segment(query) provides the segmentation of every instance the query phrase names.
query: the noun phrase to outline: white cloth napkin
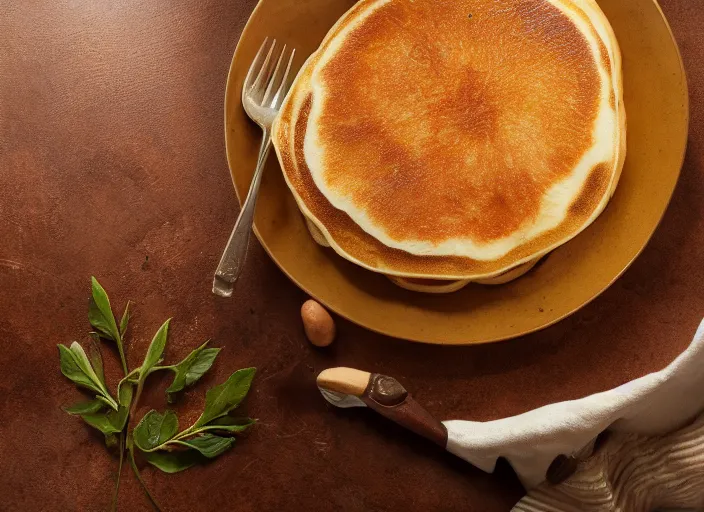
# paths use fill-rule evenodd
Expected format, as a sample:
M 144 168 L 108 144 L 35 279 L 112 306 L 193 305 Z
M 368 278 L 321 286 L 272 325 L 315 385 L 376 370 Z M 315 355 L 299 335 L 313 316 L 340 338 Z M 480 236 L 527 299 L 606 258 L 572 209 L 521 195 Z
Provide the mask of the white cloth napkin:
M 448 432 L 447 450 L 485 471 L 493 472 L 498 458 L 502 456 L 508 460 L 527 489 L 533 488 L 544 481 L 548 467 L 558 455 L 576 454 L 586 447 L 604 430 L 609 430 L 650 435 L 667 433 L 685 425 L 696 417 L 704 408 L 704 323 L 703 319 L 690 345 L 675 361 L 662 371 L 648 375 L 611 390 L 577 400 L 553 404 L 514 417 L 488 422 L 477 422 L 454 420 L 444 422 Z

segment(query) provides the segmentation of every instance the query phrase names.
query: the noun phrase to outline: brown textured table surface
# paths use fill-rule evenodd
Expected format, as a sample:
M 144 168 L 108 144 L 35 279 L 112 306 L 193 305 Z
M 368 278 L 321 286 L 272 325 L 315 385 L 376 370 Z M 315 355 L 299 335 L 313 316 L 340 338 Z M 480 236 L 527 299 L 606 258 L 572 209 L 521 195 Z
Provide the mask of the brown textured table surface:
M 97 275 L 118 305 L 130 297 L 136 304 L 127 356 L 134 366 L 161 320 L 174 316 L 168 355 L 175 360 L 208 337 L 225 348 L 206 382 L 211 385 L 224 379 L 233 369 L 254 364 L 260 370 L 245 408 L 261 421 L 254 431 L 214 464 L 169 476 L 145 466 L 144 479 L 167 511 L 243 510 L 466 510 L 487 512 L 508 510 L 523 492 L 509 469 L 488 476 L 366 411 L 335 411 L 317 394 L 313 378 L 323 368 L 342 364 L 394 375 L 438 418 L 491 419 L 606 389 L 664 366 L 686 346 L 704 312 L 704 72 L 704 5 L 694 0 L 661 1 L 681 47 L 690 82 L 692 116 L 688 156 L 671 205 L 653 240 L 624 277 L 584 310 L 548 330 L 515 341 L 473 348 L 428 347 L 385 338 L 340 320 L 338 341 L 328 350 L 313 350 L 304 338 L 298 311 L 305 298 L 253 242 L 245 274 L 232 301 L 210 294 L 212 274 L 238 210 L 224 156 L 222 104 L 227 71 L 237 40 L 255 0 L 161 2 L 130 0 L 116 2 L 13 0 L 0 6 L 0 402 L 0 511 L 108 510 L 116 460 L 103 448 L 100 436 L 59 409 L 81 395 L 59 373 L 56 344 L 85 338 L 89 275 Z M 130 472 L 125 471 L 120 510 L 150 510 Z M 203 402 L 204 385 L 188 393 L 178 411 L 192 418 Z M 152 405 L 162 408 L 164 382 L 157 379 L 140 412 Z M 117 363 L 110 357 L 107 378 L 117 378 Z

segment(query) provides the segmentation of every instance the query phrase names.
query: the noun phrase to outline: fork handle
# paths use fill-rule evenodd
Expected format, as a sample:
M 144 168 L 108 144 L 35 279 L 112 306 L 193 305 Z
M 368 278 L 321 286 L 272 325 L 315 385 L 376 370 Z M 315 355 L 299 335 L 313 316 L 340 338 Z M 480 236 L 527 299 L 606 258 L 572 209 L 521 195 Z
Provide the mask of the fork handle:
M 243 204 L 235 225 L 223 253 L 214 277 L 213 286 L 213 293 L 223 297 L 231 297 L 233 290 L 233 285 L 241 273 L 245 260 L 254 217 L 255 207 L 264 167 L 271 148 L 271 136 L 268 129 L 264 129 L 257 163 L 247 196 Z

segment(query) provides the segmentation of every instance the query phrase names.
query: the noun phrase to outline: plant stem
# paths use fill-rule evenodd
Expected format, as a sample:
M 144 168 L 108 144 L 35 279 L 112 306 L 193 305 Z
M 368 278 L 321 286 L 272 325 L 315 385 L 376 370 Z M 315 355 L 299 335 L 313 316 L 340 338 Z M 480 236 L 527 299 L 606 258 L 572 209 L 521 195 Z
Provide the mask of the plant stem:
M 120 336 L 120 337 L 117 341 L 117 345 L 124 374 L 127 376 L 129 374 L 126 359 L 124 352 L 123 344 L 122 340 L 122 336 Z
M 127 425 L 127 429 L 129 432 L 129 424 L 130 424 L 135 411 L 136 411 L 137 405 L 141 397 L 142 391 L 143 391 L 144 379 L 140 378 L 137 384 L 137 389 L 132 402 L 129 414 L 129 417 Z
M 132 376 L 140 371 L 141 367 L 133 370 L 129 373 L 124 376 L 118 383 L 117 388 L 118 399 L 119 399 L 121 386 L 126 382 L 132 382 L 131 378 Z
M 183 439 L 197 433 L 201 432 L 201 428 L 195 429 L 193 424 L 189 427 L 161 444 L 153 448 L 147 449 L 140 448 L 143 452 L 150 453 L 158 451 L 165 448 L 169 443 Z
M 200 429 L 196 428 L 197 419 L 195 423 L 194 423 L 186 429 L 174 436 L 173 440 L 177 439 L 181 439 L 188 436 L 198 432 Z
M 128 451 L 128 457 L 130 464 L 137 479 L 141 485 L 143 490 L 149 499 L 151 503 L 157 512 L 161 511 L 160 507 L 154 498 L 150 493 L 145 483 L 142 479 L 134 458 L 133 447 L 131 443 L 127 443 L 129 444 Z
M 149 372 L 149 374 L 150 374 L 157 371 L 164 370 L 173 370 L 174 366 L 175 365 L 168 365 L 166 366 L 156 366 L 152 368 Z
M 141 367 L 137 368 L 136 368 L 128 373 L 122 378 L 120 382 L 122 382 L 129 379 L 136 374 L 141 370 Z
M 120 451 L 119 460 L 118 470 L 112 504 L 111 508 L 112 512 L 117 512 L 117 504 L 119 492 L 121 473 L 123 464 L 125 448 L 125 434 L 124 430 L 120 433 L 120 437 L 119 450 Z
M 129 413 L 124 429 L 120 432 L 119 445 L 119 457 L 118 470 L 111 509 L 112 512 L 117 512 L 117 508 L 121 475 L 123 465 L 125 450 L 127 426 L 129 422 Z M 118 331 L 119 337 L 116 341 L 123 371 L 125 377 L 119 382 L 117 387 L 118 401 L 120 401 L 120 386 L 123 380 L 127 378 L 130 374 L 128 368 L 124 351 L 122 335 Z

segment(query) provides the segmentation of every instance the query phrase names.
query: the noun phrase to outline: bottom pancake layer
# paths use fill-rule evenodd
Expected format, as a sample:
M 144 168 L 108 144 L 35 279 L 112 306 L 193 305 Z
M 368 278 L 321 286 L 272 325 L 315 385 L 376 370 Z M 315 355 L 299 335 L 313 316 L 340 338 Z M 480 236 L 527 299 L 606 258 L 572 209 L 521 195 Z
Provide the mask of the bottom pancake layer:
M 536 258 L 536 259 L 518 266 L 499 275 L 489 278 L 473 280 L 466 279 L 460 280 L 442 280 L 400 277 L 396 276 L 386 275 L 389 280 L 399 287 L 412 291 L 424 293 L 439 294 L 453 293 L 463 288 L 472 282 L 484 285 L 499 285 L 508 283 L 528 273 L 542 258 Z M 326 247 L 331 247 L 326 239 L 314 223 L 305 217 L 307 227 L 313 239 L 320 245 Z

